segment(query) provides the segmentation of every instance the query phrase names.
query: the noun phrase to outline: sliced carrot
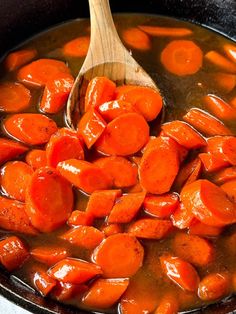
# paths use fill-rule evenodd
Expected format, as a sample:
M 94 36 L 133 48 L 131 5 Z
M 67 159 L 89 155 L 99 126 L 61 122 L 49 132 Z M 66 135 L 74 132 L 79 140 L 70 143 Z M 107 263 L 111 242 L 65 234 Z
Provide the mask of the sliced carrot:
M 110 157 L 103 157 L 98 159 L 93 163 L 97 166 L 101 168 L 109 174 L 109 175 L 112 179 L 114 187 L 121 188 L 132 186 L 136 184 L 137 182 L 137 167 L 125 158 L 123 157 L 112 156 Z
M 117 99 L 119 100 L 114 100 L 101 104 L 98 108 L 97 107 L 98 111 L 105 120 L 105 121 L 109 122 L 113 120 L 122 114 L 129 113 L 137 111 L 133 108 L 132 104 L 126 101 L 121 100 Z
M 158 195 L 147 195 L 144 200 L 144 206 L 145 212 L 159 218 L 169 218 L 170 216 L 175 210 L 178 206 L 179 202 L 179 198 L 177 194 L 173 193 L 166 193 L 168 194 Z
M 227 56 L 234 62 L 236 62 L 236 45 L 231 44 L 227 43 L 229 44 L 225 44 L 223 47 L 223 49 Z
M 176 210 L 175 211 L 171 216 L 171 220 L 174 226 L 180 229 L 184 229 L 191 226 L 195 219 L 193 214 L 187 210 L 183 203 L 180 203 Z
M 23 49 L 21 50 L 15 51 L 11 53 L 6 57 L 5 62 L 5 66 L 8 71 L 13 71 L 15 70 L 21 66 L 33 60 L 36 56 L 37 55 L 37 51 L 34 49 Z
M 206 172 L 212 172 L 217 171 L 230 165 L 228 162 L 218 158 L 213 154 L 209 153 L 202 153 L 198 155 L 203 165 L 205 173 Z
M 30 145 L 38 145 L 46 143 L 50 138 L 51 135 L 57 131 L 57 127 L 55 122 L 47 117 L 41 114 L 29 113 L 23 113 L 21 114 L 15 114 L 7 118 L 3 123 L 3 127 L 6 132 L 13 137 L 20 141 Z
M 188 233 L 192 235 L 196 235 L 206 237 L 215 237 L 219 236 L 223 229 L 220 227 L 210 226 L 203 223 L 199 221 L 197 221 L 195 222 L 189 226 L 189 228 Z
M 26 194 L 26 211 L 30 219 L 33 226 L 39 230 L 43 232 L 49 232 L 54 230 L 61 226 L 66 222 L 70 215 L 72 211 L 73 205 L 73 194 L 71 185 L 54 169 L 49 167 L 43 167 L 45 168 L 40 168 L 34 172 Z
M 214 136 L 216 137 L 209 138 L 207 142 L 208 144 L 208 151 L 212 154 L 217 158 L 221 160 L 229 163 L 232 165 L 236 165 L 236 137 L 230 136 Z
M 181 37 L 190 35 L 193 33 L 192 30 L 191 30 L 187 28 L 166 27 L 156 26 L 152 26 L 140 25 L 139 28 L 140 29 L 146 33 L 153 36 L 164 37 Z
M 69 253 L 68 252 L 66 248 L 60 247 L 54 247 L 48 246 L 44 245 L 46 246 L 40 246 L 33 249 L 32 249 L 30 253 L 33 258 L 38 261 L 49 266 L 51 266 L 55 264 L 61 260 L 67 257 Z
M 56 280 L 52 278 L 42 269 L 41 270 L 39 266 L 38 268 L 32 275 L 31 273 L 33 284 L 37 291 L 44 297 L 48 295 L 56 285 Z
M 109 223 L 127 223 L 131 221 L 136 215 L 141 207 L 143 203 L 145 196 L 146 193 L 142 192 L 140 193 L 134 193 L 121 196 L 113 207 L 109 215 L 108 220 Z
M 212 178 L 213 182 L 217 184 L 222 184 L 230 180 L 232 180 L 236 179 L 236 166 L 232 166 L 225 169 L 223 169 L 217 172 Z
M 12 271 L 21 267 L 22 265 L 29 256 L 29 253 L 24 244 L 18 237 L 14 236 L 9 236 L 4 239 L 0 240 L 0 261 L 3 266 L 9 271 Z
M 80 226 L 78 225 L 88 226 L 92 225 L 93 221 L 93 216 L 89 213 L 84 211 L 76 210 L 74 211 L 73 211 L 68 220 L 67 223 L 70 226 Z
M 46 152 L 47 164 L 52 167 L 56 167 L 59 162 L 74 158 L 75 159 L 84 159 L 84 151 L 80 140 L 78 137 L 77 132 L 74 131 L 66 128 L 61 128 L 55 133 L 51 136 L 49 141 L 46 147 Z
M 105 77 L 94 77 L 89 83 L 86 91 L 85 100 L 85 111 L 87 111 L 90 109 L 94 108 L 96 109 L 101 105 L 106 102 L 110 101 L 114 99 L 114 94 L 116 86 L 114 82 Z
M 108 189 L 112 186 L 112 182 L 110 177 L 104 170 L 93 164 L 86 161 L 79 160 L 75 159 L 71 159 L 59 163 L 57 167 L 61 175 L 78 188 L 85 192 L 90 194 L 97 190 L 101 190 Z
M 68 57 L 85 57 L 89 48 L 90 40 L 89 36 L 81 36 L 70 41 L 65 44 L 62 49 L 64 55 Z
M 20 155 L 26 152 L 29 148 L 15 141 L 4 138 L 0 138 L 0 165 L 3 163 L 8 161 L 19 156 Z
M 38 60 L 31 63 L 25 66 L 19 70 L 17 76 L 18 80 L 26 83 L 38 86 L 44 86 L 50 81 L 59 73 L 70 73 L 69 69 L 64 62 L 56 60 L 50 59 L 38 59 Z
M 198 180 L 194 182 L 185 186 L 181 192 L 180 197 L 183 203 L 187 210 L 193 214 L 196 218 L 207 225 L 221 227 L 236 222 L 236 209 L 235 205 L 229 200 L 225 192 L 219 187 L 207 180 Z
M 201 173 L 202 165 L 201 161 L 198 157 L 196 165 L 194 169 L 185 182 L 185 185 L 189 184 L 197 180 L 199 177 Z
M 96 276 L 97 275 L 101 275 L 102 271 L 100 267 L 99 266 L 92 263 L 87 262 L 83 260 L 71 258 L 67 258 L 60 261 L 52 267 L 49 269 L 48 273 L 51 277 L 60 281 L 64 283 L 79 284 L 83 283 Z
M 144 189 L 139 182 L 137 184 L 131 187 L 125 189 L 125 192 L 128 193 L 136 193 L 143 192 L 144 190 Z
M 143 248 L 139 242 L 135 237 L 131 235 L 126 233 L 116 234 L 112 235 L 107 238 L 97 247 L 93 253 L 93 259 L 101 268 L 103 272 L 103 276 L 107 278 L 121 278 L 130 277 L 134 275 L 142 265 L 143 262 L 144 252 Z
M 114 95 L 115 99 L 120 99 L 122 96 L 123 95 L 127 93 L 131 90 L 137 88 L 135 87 L 139 87 L 141 86 L 133 85 L 121 85 L 116 87 Z
M 86 208 L 86 212 L 94 217 L 105 217 L 109 215 L 117 198 L 121 196 L 121 190 L 99 190 L 101 191 L 96 191 L 92 193 L 90 197 Z
M 117 224 L 109 224 L 105 226 L 101 229 L 103 233 L 104 233 L 106 237 L 108 237 L 115 234 L 120 233 L 122 233 L 122 229 L 121 225 Z
M 236 65 L 232 62 L 216 51 L 212 50 L 212 51 L 207 52 L 204 57 L 206 61 L 207 61 L 217 68 L 218 68 L 227 72 L 232 73 L 236 73 Z
M 28 89 L 23 85 L 19 83 L 11 82 L 7 83 L 4 83 L 0 84 L 0 112 L 14 113 L 23 111 L 29 107 L 31 99 L 31 94 L 29 89 Z
M 227 103 L 222 99 L 221 98 L 211 94 L 210 94 L 203 97 L 203 102 L 206 106 L 217 118 L 225 120 L 235 120 L 236 118 L 236 108 L 233 108 L 231 105 Z
M 132 48 L 143 51 L 146 51 L 150 49 L 151 47 L 151 42 L 148 35 L 139 29 L 140 28 L 129 28 L 123 31 L 122 34 L 122 38 L 125 43 L 126 44 Z
M 212 80 L 215 86 L 223 92 L 226 93 L 228 93 L 232 91 L 236 85 L 236 75 L 227 73 L 217 72 L 219 73 L 213 73 L 209 74 L 210 81 L 211 80 Z
M 236 203 L 236 180 L 231 180 L 227 182 L 222 185 L 221 186 L 221 187 L 223 190 L 227 195 L 232 202 Z
M 161 264 L 164 272 L 169 278 L 183 289 L 188 291 L 192 291 L 192 292 L 197 290 L 200 279 L 196 271 L 193 266 L 189 263 L 177 257 L 169 256 L 161 256 L 160 259 Z
M 12 161 L 7 163 L 1 168 L 0 177 L 0 181 L 2 190 L 11 198 L 24 202 L 25 200 L 26 189 L 28 186 L 30 182 L 31 178 L 33 174 L 33 170 L 30 166 L 25 163 L 21 161 Z
M 148 218 L 144 218 L 136 221 L 132 223 L 131 224 L 128 229 L 128 232 L 135 236 L 139 238 L 150 239 L 154 239 L 158 240 L 163 238 L 167 236 L 170 232 L 172 229 L 172 225 L 171 221 L 167 220 L 152 219 Z
M 208 275 L 202 279 L 199 285 L 198 294 L 199 298 L 205 301 L 212 301 L 222 297 L 228 293 L 229 289 L 229 278 L 227 274 L 221 273 L 213 273 Z
M 178 299 L 174 294 L 168 293 L 165 295 L 164 295 L 160 302 L 159 306 L 157 308 L 154 313 L 155 314 L 177 314 L 179 309 L 179 303 Z
M 46 153 L 44 150 L 34 149 L 30 151 L 26 154 L 25 160 L 29 166 L 31 166 L 34 170 L 39 168 L 41 167 L 45 167 L 47 164 Z
M 193 108 L 187 112 L 187 113 L 183 118 L 183 119 L 194 127 L 200 132 L 207 135 L 211 136 L 220 135 L 232 135 L 232 133 L 229 128 L 226 127 L 222 122 L 201 109 Z
M 230 100 L 230 105 L 232 105 L 235 109 L 236 107 L 236 96 L 234 97 Z
M 127 288 L 129 284 L 129 279 L 97 279 L 83 297 L 82 302 L 86 307 L 100 309 L 104 309 L 112 307 L 120 298 Z
M 74 297 L 78 298 L 79 297 L 88 290 L 88 289 L 87 285 L 83 284 L 75 285 L 76 284 L 65 283 L 58 281 L 56 285 L 50 295 L 51 296 L 57 300 L 62 302 L 65 301 L 72 299 Z
M 141 157 L 137 156 L 132 156 L 128 159 L 130 159 L 130 161 L 132 161 L 135 165 L 139 167 L 141 162 Z
M 140 114 L 136 113 L 128 113 L 120 116 L 115 119 L 108 124 L 105 130 L 102 135 L 97 142 L 96 145 L 98 151 L 107 155 L 116 155 L 125 156 L 133 154 L 137 152 L 147 143 L 149 134 L 149 126 L 145 120 Z M 129 126 L 129 132 L 127 132 L 127 126 Z

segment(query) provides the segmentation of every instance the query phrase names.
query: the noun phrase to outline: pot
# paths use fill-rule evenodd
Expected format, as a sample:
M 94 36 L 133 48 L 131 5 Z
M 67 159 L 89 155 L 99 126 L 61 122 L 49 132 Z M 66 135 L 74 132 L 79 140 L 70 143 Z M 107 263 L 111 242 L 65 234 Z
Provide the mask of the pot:
M 88 17 L 89 13 L 87 0 L 42 0 L 38 1 L 34 0 L 0 0 L 0 59 L 10 49 L 35 34 L 51 26 L 67 20 L 82 17 Z M 110 0 L 112 12 L 129 12 L 159 14 L 179 18 L 203 25 L 216 30 L 226 36 L 236 41 L 236 0 L 152 0 L 134 1 Z M 0 272 L 0 293 L 9 300 L 36 314 L 85 314 L 86 312 L 64 306 L 52 300 L 42 298 L 34 293 L 22 283 L 9 277 L 7 273 Z M 236 313 L 236 296 L 204 309 L 195 311 L 192 313 L 223 314 Z

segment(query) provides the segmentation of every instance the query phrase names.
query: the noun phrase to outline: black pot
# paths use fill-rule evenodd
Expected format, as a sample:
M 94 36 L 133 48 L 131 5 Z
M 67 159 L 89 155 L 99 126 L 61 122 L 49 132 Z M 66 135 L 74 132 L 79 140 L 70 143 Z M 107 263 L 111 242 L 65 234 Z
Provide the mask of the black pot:
M 87 0 L 0 0 L 0 58 L 11 48 L 33 35 L 55 24 L 71 19 L 81 17 L 88 17 L 89 13 Z M 139 12 L 165 15 L 179 18 L 202 24 L 210 28 L 214 28 L 226 36 L 236 41 L 236 0 L 150 0 L 134 1 L 110 0 L 112 12 Z M 9 300 L 36 314 L 86 314 L 82 312 L 64 306 L 51 300 L 45 299 L 27 289 L 19 283 L 9 278 L 7 274 L 0 273 L 0 293 Z M 198 311 L 194 311 L 195 314 L 199 313 L 214 314 L 223 314 L 236 313 L 236 296 L 220 303 Z M 0 312 L 4 314 L 4 309 L 0 308 Z

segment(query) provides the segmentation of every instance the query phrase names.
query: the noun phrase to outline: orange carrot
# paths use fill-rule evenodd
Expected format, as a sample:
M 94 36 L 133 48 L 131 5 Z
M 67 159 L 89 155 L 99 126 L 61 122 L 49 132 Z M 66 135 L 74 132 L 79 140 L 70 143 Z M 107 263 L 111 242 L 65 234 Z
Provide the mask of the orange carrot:
M 112 185 L 111 179 L 108 175 L 104 170 L 89 162 L 75 159 L 71 159 L 69 160 L 63 161 L 58 164 L 57 168 L 61 175 L 78 188 L 85 192 L 90 194 L 97 190 L 109 189 Z
M 186 181 L 185 180 L 185 185 L 189 184 L 197 180 L 199 177 L 201 173 L 202 165 L 201 160 L 198 158 L 197 157 L 195 166 L 194 168 L 190 175 L 188 177 Z
M 236 179 L 236 166 L 232 166 L 225 169 L 223 169 L 217 172 L 212 178 L 213 182 L 217 184 L 222 184 L 230 180 L 232 180 Z
M 102 104 L 98 107 L 98 111 L 105 120 L 105 121 L 109 122 L 113 120 L 122 114 L 129 113 L 137 111 L 133 108 L 132 104 L 126 101 L 120 100 L 119 99 L 117 100 L 110 101 Z
M 222 185 L 221 186 L 221 187 L 223 190 L 227 195 L 232 202 L 236 203 L 236 180 L 231 180 L 227 182 Z
M 203 54 L 201 49 L 194 42 L 190 40 L 173 40 L 165 47 L 161 54 L 161 62 L 166 69 L 173 74 L 180 76 L 190 75 L 194 74 L 199 71 L 202 65 Z
M 177 314 L 178 312 L 179 306 L 179 302 L 175 295 L 170 293 L 169 293 L 165 295 L 164 295 L 160 302 L 159 306 L 157 308 L 154 313 L 155 314 Z
M 9 271 L 12 271 L 21 267 L 22 265 L 29 256 L 29 254 L 25 246 L 21 240 L 18 237 L 14 236 L 10 236 L 0 240 L 0 261 L 3 266 Z
M 112 307 L 120 298 L 127 288 L 129 283 L 129 279 L 125 278 L 127 279 L 97 279 L 83 297 L 82 302 L 86 307 L 100 309 L 104 309 Z
M 34 170 L 39 168 L 41 167 L 45 167 L 47 164 L 46 153 L 44 150 L 34 149 L 30 151 L 26 154 L 25 160 L 29 166 L 31 166 Z
M 137 89 L 136 88 L 141 86 L 133 85 L 121 85 L 116 87 L 114 95 L 115 99 L 120 99 L 122 96 L 123 95 L 127 93 L 133 89 Z
M 201 109 L 193 108 L 187 112 L 187 113 L 183 118 L 183 119 L 197 129 L 198 131 L 210 136 L 221 135 L 232 135 L 232 133 L 222 122 Z
M 183 203 L 180 203 L 179 205 L 171 217 L 171 220 L 174 226 L 180 229 L 184 229 L 192 225 L 192 224 L 194 220 L 195 219 L 193 214 L 188 210 L 185 207 Z
M 26 211 L 31 221 L 32 225 L 42 232 L 49 232 L 54 230 L 61 226 L 66 222 L 70 215 L 72 211 L 73 205 L 73 194 L 71 185 L 54 169 L 49 167 L 43 167 L 45 168 L 40 168 L 34 172 L 26 194 Z
M 164 37 L 181 37 L 190 35 L 193 33 L 191 29 L 185 28 L 167 27 L 156 26 L 152 26 L 140 25 L 139 28 L 140 29 L 146 33 L 153 36 Z
M 169 278 L 183 289 L 188 291 L 192 291 L 192 292 L 197 290 L 200 279 L 196 271 L 191 264 L 177 257 L 169 256 L 161 256 L 160 259 L 161 264 L 164 272 Z
M 236 107 L 236 96 L 234 97 L 230 100 L 230 105 L 232 105 L 235 109 Z
M 49 269 L 48 273 L 51 277 L 60 281 L 64 283 L 79 284 L 83 283 L 96 276 L 96 275 L 100 275 L 103 273 L 102 272 L 101 268 L 97 265 L 78 259 L 67 258 L 60 261 L 52 267 Z
M 78 298 L 82 294 L 87 291 L 88 287 L 84 284 L 77 285 L 68 283 L 65 283 L 58 281 L 56 285 L 50 295 L 51 296 L 57 300 L 62 302 L 65 301 L 72 299 L 74 297 Z
M 67 222 L 68 225 L 72 227 L 81 225 L 85 226 L 89 226 L 92 225 L 93 221 L 93 216 L 89 213 L 84 211 L 76 210 L 74 211 L 73 211 L 69 218 Z
M 227 274 L 223 273 L 211 273 L 202 279 L 199 285 L 198 294 L 199 298 L 205 301 L 212 301 L 222 297 L 228 293 L 229 289 L 229 278 Z
M 25 163 L 21 161 L 12 161 L 7 163 L 3 166 L 1 170 L 0 177 L 1 187 L 6 194 L 11 198 L 24 202 L 25 200 L 26 189 L 28 186 L 30 182 L 33 173 L 33 169 L 28 165 Z
M 203 102 L 205 105 L 217 118 L 225 120 L 232 120 L 236 119 L 236 108 L 234 108 L 229 104 L 224 101 L 221 98 L 211 94 L 208 95 L 203 97 Z
M 236 65 L 232 62 L 230 61 L 219 53 L 213 50 L 208 52 L 207 52 L 204 57 L 206 61 L 207 61 L 215 67 L 224 71 L 231 73 L 236 73 Z
M 141 192 L 142 193 L 134 193 L 121 196 L 113 207 L 108 218 L 108 222 L 111 223 L 127 223 L 129 222 L 135 217 L 143 203 L 145 197 L 145 193 Z
M 232 165 L 236 165 L 236 137 L 230 136 L 214 136 L 216 137 L 209 138 L 207 142 L 208 144 L 208 151 L 212 154 L 217 158 L 221 160 L 229 163 Z
M 55 122 L 47 117 L 41 114 L 29 113 L 23 113 L 21 114 L 15 114 L 9 117 L 3 122 L 3 126 L 6 132 L 13 137 L 20 141 L 30 145 L 38 145 L 46 143 L 50 138 L 51 135 L 57 131 L 57 127 Z
M 227 56 L 234 62 L 236 62 L 236 46 L 232 44 L 228 44 L 230 43 L 226 44 L 223 47 L 223 49 Z
M 131 163 L 131 162 L 124 158 L 122 157 L 113 156 L 109 157 L 103 157 L 96 160 L 95 160 L 94 164 L 102 169 L 107 172 L 112 179 L 114 187 L 121 188 L 132 186 L 136 184 L 137 182 L 137 167 Z
M 37 291 L 44 297 L 48 295 L 56 285 L 56 280 L 50 277 L 44 270 L 39 267 L 38 267 L 32 275 L 31 273 L 33 284 Z
M 134 28 L 129 28 L 123 31 L 122 36 L 123 41 L 129 46 L 134 49 L 145 51 L 149 50 L 151 47 L 151 42 L 148 35 L 142 31 L 138 28 L 132 27 Z
M 209 226 L 199 221 L 197 221 L 195 222 L 189 226 L 189 228 L 188 233 L 192 235 L 196 235 L 206 237 L 217 237 L 221 233 L 223 229 L 221 227 Z
M 5 62 L 5 66 L 8 72 L 13 71 L 20 67 L 21 66 L 31 61 L 36 57 L 37 53 L 38 52 L 34 49 L 24 49 L 20 50 L 12 52 L 6 57 Z
M 51 266 L 55 264 L 61 260 L 67 257 L 69 253 L 68 252 L 65 248 L 59 247 L 51 247 L 44 245 L 46 246 L 40 246 L 33 249 L 32 249 L 30 253 L 33 258 L 38 261 L 49 266 Z
M 141 157 L 137 156 L 132 156 L 129 158 L 131 162 L 132 162 L 137 166 L 139 167 L 141 162 Z
M 97 247 L 93 253 L 93 259 L 101 268 L 103 272 L 103 276 L 107 278 L 121 278 L 130 277 L 134 275 L 142 265 L 143 261 L 144 253 L 143 247 L 141 245 L 135 237 L 131 235 L 126 233 L 116 234 L 112 235 L 107 238 Z
M 101 229 L 103 233 L 104 233 L 106 237 L 108 237 L 115 234 L 120 233 L 122 233 L 122 229 L 121 225 L 117 224 L 109 224 L 105 226 Z
M 0 84 L 0 112 L 14 113 L 19 112 L 26 110 L 29 106 L 31 101 L 31 94 L 29 89 L 28 89 L 23 85 L 19 83 L 12 82 L 12 83 L 8 82 L 10 83 L 4 83 Z
M 212 80 L 215 86 L 223 92 L 226 93 L 228 93 L 232 91 L 236 85 L 236 75 L 227 73 L 217 72 L 219 73 L 213 73 L 209 74 L 210 81 L 211 80 Z
M 166 193 L 168 194 L 158 195 L 148 195 L 145 197 L 143 205 L 144 205 L 145 211 L 147 213 L 159 218 L 168 218 L 175 210 L 178 207 L 179 201 L 178 195 L 174 193 Z
M 3 163 L 8 161 L 19 156 L 20 155 L 26 152 L 30 148 L 28 148 L 21 144 L 12 140 L 11 140 L 4 138 L 0 138 L 0 165 Z
M 207 172 L 212 172 L 217 171 L 230 165 L 228 162 L 218 158 L 213 154 L 209 153 L 202 153 L 198 155 L 204 167 L 204 171 Z
M 90 40 L 89 36 L 81 36 L 70 41 L 65 44 L 62 49 L 63 53 L 66 57 L 85 57 L 89 48 Z

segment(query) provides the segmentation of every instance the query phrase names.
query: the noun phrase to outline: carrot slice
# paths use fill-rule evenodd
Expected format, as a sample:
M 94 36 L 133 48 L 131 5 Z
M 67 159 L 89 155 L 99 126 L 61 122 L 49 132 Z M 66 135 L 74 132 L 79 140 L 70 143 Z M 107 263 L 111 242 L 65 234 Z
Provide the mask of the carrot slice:
M 156 26 L 152 26 L 140 25 L 139 28 L 140 29 L 146 33 L 153 36 L 164 37 L 181 37 L 190 35 L 193 33 L 191 29 L 185 28 L 167 27 Z
M 138 28 L 128 28 L 122 32 L 122 38 L 125 43 L 126 44 L 132 48 L 143 51 L 146 51 L 150 49 L 151 47 L 151 42 L 148 35 L 142 31 Z
M 100 137 L 104 131 L 106 127 L 106 123 L 98 112 L 94 109 L 90 110 L 88 110 L 82 117 L 79 122 L 77 128 L 79 133 L 82 137 L 85 143 L 88 148 L 91 148 Z
M 37 53 L 38 52 L 34 49 L 23 49 L 21 50 L 15 51 L 11 53 L 6 57 L 5 62 L 5 66 L 8 72 L 13 71 L 20 67 L 21 66 L 31 61 L 36 57 Z
M 114 234 L 107 238 L 97 247 L 93 253 L 93 259 L 101 268 L 103 272 L 103 276 L 106 278 L 119 278 L 130 277 L 134 275 L 142 265 L 143 262 L 144 252 L 143 248 L 139 242 L 135 237 L 131 235 L 126 233 L 120 234 Z M 116 261 L 116 263 L 113 262 Z
M 89 48 L 90 40 L 89 36 L 81 36 L 70 41 L 65 44 L 62 49 L 64 55 L 68 57 L 85 57 Z
M 27 113 L 21 114 L 15 114 L 9 117 L 3 122 L 3 126 L 6 132 L 13 137 L 20 141 L 30 145 L 38 145 L 46 143 L 50 138 L 51 135 L 57 131 L 57 127 L 55 122 L 47 117 L 41 114 Z
M 181 192 L 180 197 L 183 203 L 187 210 L 193 214 L 197 219 L 208 225 L 213 226 L 219 226 L 219 227 L 230 224 L 236 222 L 236 209 L 235 205 L 230 201 L 223 190 L 219 187 L 207 180 L 198 180 L 194 182 L 185 186 Z
M 127 288 L 129 284 L 129 279 L 97 279 L 86 293 L 83 298 L 81 303 L 90 308 L 93 308 L 104 309 L 112 307 L 120 298 Z
M 193 266 L 189 263 L 177 257 L 169 256 L 161 256 L 160 259 L 161 265 L 164 272 L 169 278 L 183 289 L 188 291 L 192 291 L 193 292 L 197 290 L 200 279 L 196 271 Z
M 217 184 L 222 184 L 230 180 L 232 180 L 236 179 L 236 167 L 234 166 L 223 169 L 217 172 L 212 178 L 213 182 Z
M 152 219 L 148 218 L 143 218 L 145 219 L 140 219 L 132 223 L 131 224 L 128 229 L 128 232 L 135 236 L 139 238 L 150 239 L 154 239 L 158 240 L 163 238 L 167 236 L 170 232 L 172 229 L 172 225 L 171 221 L 167 220 Z
M 199 285 L 198 294 L 199 298 L 205 301 L 210 301 L 215 300 L 219 298 L 221 298 L 228 293 L 229 289 L 229 278 L 227 274 L 221 273 L 213 273 L 208 275 L 202 279 Z
M 103 233 L 104 233 L 106 237 L 108 237 L 115 234 L 120 233 L 122 233 L 122 227 L 118 224 L 110 224 L 108 225 L 107 225 L 103 227 L 101 228 L 103 229 L 101 229 Z
M 56 287 L 54 287 L 54 288 L 50 295 L 51 296 L 57 300 L 62 302 L 65 301 L 72 299 L 73 297 L 80 298 L 80 295 L 87 291 L 88 288 L 87 285 L 83 284 L 78 285 L 67 283 L 65 283 L 58 281 Z
M 167 294 L 163 296 L 158 307 L 155 311 L 154 314 L 177 314 L 179 309 L 179 302 L 174 294 L 168 293 Z
M 72 227 L 77 226 L 83 225 L 84 226 L 88 226 L 92 225 L 93 221 L 93 216 L 89 213 L 84 211 L 76 210 L 74 211 L 73 211 L 69 218 L 67 222 L 68 225 Z
M 199 221 L 197 221 L 195 222 L 189 226 L 189 231 L 188 229 L 189 234 L 194 235 L 196 235 L 206 237 L 217 237 L 221 233 L 223 229 L 221 227 L 209 226 Z
M 232 135 L 232 133 L 222 122 L 201 109 L 193 108 L 188 111 L 188 112 L 183 118 L 183 119 L 194 127 L 200 132 L 207 135 L 211 136 L 220 135 Z
M 116 155 L 125 156 L 133 154 L 137 152 L 147 143 L 149 134 L 149 126 L 145 120 L 140 114 L 136 113 L 128 113 L 120 116 L 115 119 L 108 124 L 105 130 L 102 135 L 96 143 L 96 147 L 98 151 L 107 155 Z M 127 132 L 127 126 L 129 126 L 129 132 Z
M 46 147 L 46 152 L 47 164 L 50 166 L 55 168 L 59 162 L 74 158 L 75 159 L 84 159 L 84 151 L 80 140 L 78 136 L 77 132 L 74 131 L 66 128 L 62 128 L 52 135 Z
M 144 204 L 145 212 L 154 216 L 158 218 L 169 218 L 170 216 L 175 210 L 178 206 L 179 202 L 179 198 L 177 194 L 173 193 L 166 193 L 168 194 L 158 195 L 150 195 L 146 196 L 144 200 Z
M 235 74 L 231 74 L 219 72 L 220 73 L 213 73 L 209 74 L 209 77 L 213 82 L 218 89 L 225 93 L 228 93 L 232 91 L 236 85 L 236 76 Z
M 213 50 L 208 52 L 207 52 L 204 57 L 206 61 L 207 61 L 213 65 L 214 66 L 220 69 L 230 73 L 236 73 L 236 65 L 232 62 L 230 61 L 219 53 Z
M 79 284 L 83 283 L 96 276 L 97 275 L 101 275 L 102 271 L 100 267 L 99 266 L 92 263 L 87 262 L 83 260 L 71 258 L 67 258 L 60 261 L 55 265 L 49 269 L 48 273 L 51 277 L 60 281 L 64 283 Z
M 31 99 L 31 94 L 29 89 L 28 89 L 23 85 L 19 83 L 11 82 L 7 83 L 4 83 L 0 84 L 0 112 L 14 113 L 23 111 L 29 107 Z
M 26 154 L 25 160 L 29 166 L 31 166 L 34 170 L 39 168 L 44 167 L 47 165 L 46 153 L 44 150 L 34 149 L 30 151 Z
M 204 167 L 204 171 L 207 172 L 212 172 L 217 171 L 230 165 L 228 162 L 218 158 L 213 154 L 209 153 L 202 153 L 198 155 Z
M 0 138 L 0 165 L 3 163 L 8 161 L 19 156 L 20 155 L 26 152 L 29 148 L 15 141 L 4 138 Z
M 105 77 L 94 77 L 89 83 L 86 91 L 85 100 L 85 111 L 89 111 L 88 110 L 93 108 L 97 109 L 100 105 L 106 102 L 110 101 L 114 99 L 114 94 L 116 86 L 114 82 Z
M 230 105 L 232 105 L 235 109 L 236 107 L 236 97 L 233 97 L 230 101 Z
M 50 59 L 40 59 L 38 60 L 33 62 L 25 66 L 19 70 L 17 76 L 18 80 L 29 84 L 39 86 L 44 86 L 50 81 L 59 73 L 70 73 L 69 69 L 64 62 L 56 60 Z
M 207 142 L 208 144 L 208 151 L 212 154 L 217 158 L 221 160 L 229 163 L 232 165 L 236 165 L 236 137 L 230 136 L 214 136 L 216 137 L 209 138 Z
M 56 280 L 52 278 L 42 269 L 38 268 L 31 276 L 33 277 L 32 279 L 34 286 L 39 293 L 44 297 L 48 295 L 56 285 Z
M 46 168 L 41 168 L 35 171 L 33 175 L 29 186 L 26 195 L 26 211 L 30 219 L 33 226 L 39 230 L 43 232 L 49 232 L 54 230 L 61 226 L 66 222 L 70 215 L 72 211 L 73 205 L 73 194 L 71 185 L 54 169 L 49 167 L 44 167 Z
M 33 249 L 32 249 L 30 253 L 33 258 L 38 261 L 49 266 L 51 266 L 55 264 L 61 260 L 67 257 L 69 254 L 66 248 L 58 247 L 40 246 Z
M 108 189 L 112 186 L 112 182 L 110 177 L 104 170 L 89 162 L 75 159 L 71 159 L 59 163 L 57 167 L 61 175 L 78 188 L 85 192 L 89 194 L 97 190 L 101 190 Z
M 232 44 L 225 44 L 223 47 L 223 49 L 227 56 L 234 62 L 236 62 L 236 46 Z
M 227 195 L 232 202 L 236 203 L 236 180 L 231 180 L 227 182 L 222 185 L 221 186 L 221 187 L 223 190 Z
M 122 114 L 129 113 L 137 111 L 133 108 L 132 104 L 126 101 L 120 100 L 119 99 L 117 100 L 110 101 L 102 104 L 97 108 L 99 110 L 98 111 L 105 120 L 105 121 L 109 122 L 113 120 Z
M 129 222 L 135 217 L 143 203 L 145 196 L 146 193 L 140 192 L 142 193 L 134 193 L 121 196 L 113 207 L 108 218 L 108 222 L 111 223 L 127 223 Z
M 180 203 L 176 210 L 175 211 L 170 217 L 172 222 L 174 226 L 180 229 L 184 229 L 191 226 L 195 219 L 193 214 L 187 210 L 183 203 Z
M 30 182 L 31 178 L 33 174 L 33 170 L 30 166 L 25 163 L 21 161 L 13 161 L 7 163 L 1 168 L 0 177 L 1 187 L 6 194 L 11 198 L 24 202 L 25 200 L 26 189 L 28 186 Z
M 229 104 L 222 100 L 221 98 L 210 94 L 203 97 L 203 102 L 206 106 L 217 118 L 225 120 L 232 120 L 236 119 L 236 108 L 234 108 Z
M 9 236 L 4 239 L 0 240 L 0 261 L 3 266 L 9 271 L 12 271 L 21 267 L 22 265 L 29 256 L 29 255 L 28 251 L 23 243 L 18 237 L 14 236 Z
M 122 157 L 113 156 L 109 157 L 103 157 L 98 159 L 93 163 L 97 166 L 103 169 L 112 178 L 113 184 L 114 187 L 121 188 L 132 186 L 136 184 L 137 182 L 137 167 L 131 163 L 131 162 L 124 158 Z

